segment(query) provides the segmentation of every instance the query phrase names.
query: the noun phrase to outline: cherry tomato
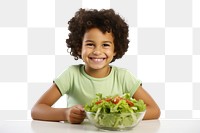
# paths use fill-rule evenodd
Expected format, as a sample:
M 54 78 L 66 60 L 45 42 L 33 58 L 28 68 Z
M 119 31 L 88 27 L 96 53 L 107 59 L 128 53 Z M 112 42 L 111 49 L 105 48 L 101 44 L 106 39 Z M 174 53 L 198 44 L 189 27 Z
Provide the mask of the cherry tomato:
M 130 106 L 134 106 L 134 105 L 130 100 L 126 100 L 126 101 L 129 105 Z
M 95 103 L 96 104 L 98 104 L 102 103 L 102 100 L 100 100 Z
M 105 101 L 109 102 L 113 99 L 110 98 L 106 98 Z
M 113 102 L 115 104 L 117 104 L 121 99 L 121 97 L 117 96 L 113 99 L 112 103 Z

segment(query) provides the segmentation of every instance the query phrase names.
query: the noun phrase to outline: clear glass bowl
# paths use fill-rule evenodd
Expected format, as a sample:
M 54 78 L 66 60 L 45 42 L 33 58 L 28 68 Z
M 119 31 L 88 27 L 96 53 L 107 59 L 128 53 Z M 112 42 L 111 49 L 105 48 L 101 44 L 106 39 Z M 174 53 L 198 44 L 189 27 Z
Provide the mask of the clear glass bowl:
M 86 115 L 91 124 L 92 124 L 98 128 L 100 129 L 109 130 L 126 130 L 131 129 L 137 125 L 143 118 L 145 114 L 145 110 L 144 112 L 128 113 L 99 113 L 99 114 L 92 112 L 86 112 Z

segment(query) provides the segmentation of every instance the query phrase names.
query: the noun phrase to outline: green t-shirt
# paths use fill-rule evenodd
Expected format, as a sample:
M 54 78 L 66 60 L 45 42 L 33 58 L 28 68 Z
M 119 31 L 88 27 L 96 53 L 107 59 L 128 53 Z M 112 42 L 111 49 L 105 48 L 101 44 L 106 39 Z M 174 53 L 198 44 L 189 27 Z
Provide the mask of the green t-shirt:
M 56 84 L 60 91 L 62 95 L 67 94 L 67 107 L 70 107 L 74 105 L 79 104 L 85 105 L 87 103 L 91 102 L 91 100 L 95 98 L 97 93 L 101 93 L 104 97 L 106 96 L 121 95 L 124 93 L 130 93 L 131 95 L 132 96 L 140 85 L 141 83 L 142 82 L 135 77 L 128 71 L 126 69 L 120 68 L 113 66 L 109 75 L 103 78 L 95 78 L 90 76 L 85 72 L 83 63 L 79 65 L 73 65 L 69 67 L 54 80 L 55 85 Z

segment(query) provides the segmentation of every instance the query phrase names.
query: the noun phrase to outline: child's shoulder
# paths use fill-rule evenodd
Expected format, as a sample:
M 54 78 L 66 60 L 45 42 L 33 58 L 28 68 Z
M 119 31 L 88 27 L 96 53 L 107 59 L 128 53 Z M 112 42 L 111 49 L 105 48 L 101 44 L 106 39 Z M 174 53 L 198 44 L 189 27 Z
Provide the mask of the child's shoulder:
M 129 74 L 129 70 L 125 68 L 115 66 L 111 66 L 113 71 L 119 73 L 127 73 L 128 72 Z
M 74 71 L 79 70 L 84 66 L 83 64 L 80 64 L 76 65 L 72 65 L 67 68 L 69 70 L 76 70 Z
M 68 66 L 64 69 L 62 73 L 75 73 L 80 71 L 82 66 L 84 66 L 80 64 L 78 65 L 72 65 Z
M 115 66 L 112 66 L 112 69 L 115 76 L 118 77 L 122 78 L 123 80 L 126 79 L 137 79 L 136 75 L 131 71 L 129 69 Z

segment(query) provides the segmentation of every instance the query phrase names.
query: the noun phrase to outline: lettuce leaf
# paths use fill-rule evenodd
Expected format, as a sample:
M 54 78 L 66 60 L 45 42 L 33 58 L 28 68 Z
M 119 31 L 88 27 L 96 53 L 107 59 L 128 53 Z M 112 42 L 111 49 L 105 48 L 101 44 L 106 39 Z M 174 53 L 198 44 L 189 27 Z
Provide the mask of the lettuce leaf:
M 96 113 L 95 114 L 93 117 L 94 121 L 101 126 L 110 127 L 119 127 L 117 128 L 124 127 L 128 127 L 137 122 L 139 115 L 138 113 L 140 112 L 144 112 L 146 110 L 146 106 L 143 100 L 137 100 L 132 98 L 129 93 L 126 93 L 122 96 L 112 96 L 102 97 L 102 94 L 96 94 L 96 98 L 91 101 L 91 103 L 85 105 L 84 108 L 86 110 L 84 111 Z

